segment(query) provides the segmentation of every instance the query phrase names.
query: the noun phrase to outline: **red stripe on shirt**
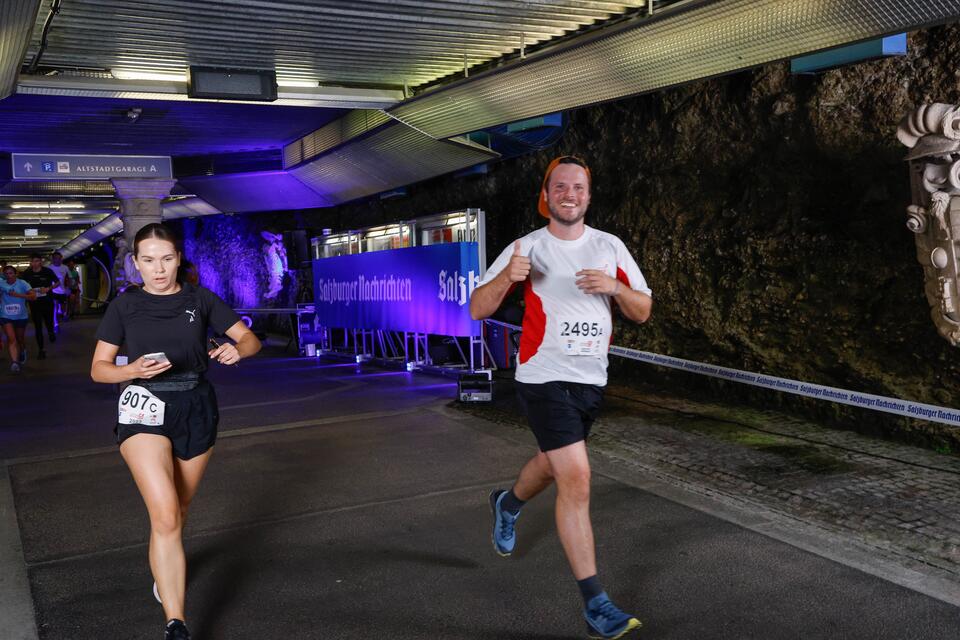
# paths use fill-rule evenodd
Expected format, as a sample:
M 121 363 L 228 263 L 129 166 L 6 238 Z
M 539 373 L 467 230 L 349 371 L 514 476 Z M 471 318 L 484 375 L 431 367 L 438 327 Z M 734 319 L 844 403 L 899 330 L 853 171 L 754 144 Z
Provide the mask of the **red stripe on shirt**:
M 546 319 L 541 299 L 533 290 L 532 285 L 528 279 L 524 284 L 524 292 L 525 310 L 523 318 L 519 354 L 519 361 L 522 365 L 536 354 L 543 341 L 546 324 Z
M 618 266 L 616 277 L 617 280 L 623 283 L 628 287 L 630 287 L 629 279 L 626 273 Z M 613 337 L 615 326 L 615 321 L 616 317 L 611 308 L 611 334 L 609 337 L 608 347 L 613 344 Z M 611 307 L 614 305 L 614 303 L 611 299 Z

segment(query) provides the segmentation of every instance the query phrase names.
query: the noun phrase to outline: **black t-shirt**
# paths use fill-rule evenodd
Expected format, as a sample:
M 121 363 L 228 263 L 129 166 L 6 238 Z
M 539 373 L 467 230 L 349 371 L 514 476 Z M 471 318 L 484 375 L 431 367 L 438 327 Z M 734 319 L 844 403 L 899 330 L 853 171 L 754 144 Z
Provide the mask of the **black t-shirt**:
M 32 268 L 27 268 L 21 273 L 19 277 L 30 285 L 34 289 L 42 287 L 45 288 L 53 288 L 60 280 L 53 271 L 46 267 L 42 267 L 39 271 L 35 272 Z M 36 302 L 49 302 L 53 299 L 47 294 L 37 298 Z
M 97 331 L 97 339 L 118 346 L 126 345 L 130 362 L 147 353 L 164 352 L 172 364 L 169 373 L 205 372 L 209 362 L 207 339 L 208 326 L 218 333 L 224 333 L 241 318 L 217 295 L 205 288 L 184 282 L 180 291 L 169 295 L 153 295 L 138 288 L 126 290 L 110 303 Z

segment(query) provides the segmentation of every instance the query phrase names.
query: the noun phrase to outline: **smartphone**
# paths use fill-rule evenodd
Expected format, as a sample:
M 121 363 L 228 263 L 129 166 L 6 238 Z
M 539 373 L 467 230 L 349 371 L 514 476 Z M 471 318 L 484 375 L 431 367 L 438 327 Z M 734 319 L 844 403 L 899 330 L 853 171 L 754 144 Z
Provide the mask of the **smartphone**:
M 153 353 L 144 354 L 143 358 L 146 360 L 153 360 L 158 362 L 165 363 L 169 362 L 168 358 L 164 352 L 157 352 Z
M 208 339 L 208 343 L 215 349 L 219 348 L 222 344 L 215 339 L 211 337 L 211 338 Z M 231 366 L 238 366 L 238 363 L 235 363 Z

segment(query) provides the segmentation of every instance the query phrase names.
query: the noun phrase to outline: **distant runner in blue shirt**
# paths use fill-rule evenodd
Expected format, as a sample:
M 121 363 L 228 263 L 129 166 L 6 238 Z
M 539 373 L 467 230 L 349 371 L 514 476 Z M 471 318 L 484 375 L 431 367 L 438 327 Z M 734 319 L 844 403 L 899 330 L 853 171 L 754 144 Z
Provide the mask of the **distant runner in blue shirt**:
M 19 373 L 26 356 L 24 346 L 24 335 L 28 317 L 26 300 L 35 300 L 35 293 L 28 283 L 17 278 L 17 270 L 12 266 L 6 266 L 3 270 L 3 279 L 0 283 L 0 326 L 7 343 L 7 348 L 11 358 L 11 373 Z

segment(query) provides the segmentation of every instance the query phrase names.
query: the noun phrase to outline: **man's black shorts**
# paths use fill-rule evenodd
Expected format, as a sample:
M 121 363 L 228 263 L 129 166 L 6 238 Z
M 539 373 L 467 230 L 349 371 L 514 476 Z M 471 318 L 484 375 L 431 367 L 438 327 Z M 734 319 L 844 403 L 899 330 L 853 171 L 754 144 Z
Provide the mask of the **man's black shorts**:
M 156 426 L 117 424 L 114 430 L 118 446 L 133 435 L 144 433 L 166 436 L 172 443 L 174 456 L 182 460 L 188 460 L 206 452 L 213 446 L 217 438 L 219 415 L 217 401 L 213 386 L 203 379 L 195 388 L 183 391 L 165 391 L 151 390 L 151 392 L 166 404 L 163 425 Z
M 517 392 L 541 451 L 555 450 L 587 439 L 592 425 L 599 413 L 602 403 L 604 391 L 603 387 L 579 383 L 558 381 L 540 384 L 516 383 Z

